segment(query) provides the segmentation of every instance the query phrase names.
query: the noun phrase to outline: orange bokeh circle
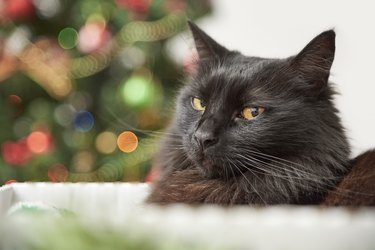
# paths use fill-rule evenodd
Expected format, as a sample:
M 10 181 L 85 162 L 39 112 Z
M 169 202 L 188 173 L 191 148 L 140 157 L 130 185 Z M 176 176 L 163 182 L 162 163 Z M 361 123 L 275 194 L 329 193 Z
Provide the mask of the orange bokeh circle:
M 132 132 L 128 131 L 125 131 L 120 134 L 117 139 L 117 144 L 120 150 L 127 153 L 133 152 L 137 148 L 138 144 L 138 139 L 136 135 Z

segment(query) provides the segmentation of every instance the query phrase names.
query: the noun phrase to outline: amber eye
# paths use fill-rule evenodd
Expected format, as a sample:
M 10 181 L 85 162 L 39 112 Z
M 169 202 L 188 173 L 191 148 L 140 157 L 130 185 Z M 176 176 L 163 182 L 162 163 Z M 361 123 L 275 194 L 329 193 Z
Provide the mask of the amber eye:
M 192 105 L 194 109 L 199 111 L 203 111 L 205 110 L 205 106 L 206 106 L 204 102 L 201 99 L 194 97 L 192 99 Z
M 262 107 L 247 107 L 242 110 L 241 115 L 243 118 L 247 120 L 251 120 L 255 118 L 264 112 L 265 109 Z

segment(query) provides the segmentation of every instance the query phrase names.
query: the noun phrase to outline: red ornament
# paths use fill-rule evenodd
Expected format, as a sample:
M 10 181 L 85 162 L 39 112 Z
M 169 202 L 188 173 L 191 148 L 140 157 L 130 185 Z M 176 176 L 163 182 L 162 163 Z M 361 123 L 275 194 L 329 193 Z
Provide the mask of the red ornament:
M 16 142 L 8 141 L 2 144 L 2 153 L 4 161 L 11 165 L 17 166 L 21 166 L 28 162 L 31 158 L 31 153 L 28 148 L 27 144 L 25 140 L 23 140 Z
M 0 11 L 0 15 L 4 17 L 13 21 L 29 19 L 29 18 L 34 17 L 35 13 L 35 8 L 32 0 L 0 0 L 0 5 L 3 5 L 3 9 Z
M 116 2 L 119 6 L 132 11 L 140 13 L 147 13 L 149 10 L 151 3 L 151 1 L 149 0 L 116 0 Z

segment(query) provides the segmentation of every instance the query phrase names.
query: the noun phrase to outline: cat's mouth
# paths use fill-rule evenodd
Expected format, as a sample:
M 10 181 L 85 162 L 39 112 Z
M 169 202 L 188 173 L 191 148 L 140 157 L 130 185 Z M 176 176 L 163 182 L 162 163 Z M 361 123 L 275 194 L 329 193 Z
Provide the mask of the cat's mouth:
M 217 167 L 214 162 L 206 157 L 202 157 L 197 163 L 198 166 L 202 171 L 205 176 L 210 178 L 217 177 L 218 174 L 217 171 L 218 170 Z
M 202 168 L 203 167 L 208 170 L 212 170 L 213 168 L 213 163 L 206 158 L 202 158 L 204 159 L 201 161 Z

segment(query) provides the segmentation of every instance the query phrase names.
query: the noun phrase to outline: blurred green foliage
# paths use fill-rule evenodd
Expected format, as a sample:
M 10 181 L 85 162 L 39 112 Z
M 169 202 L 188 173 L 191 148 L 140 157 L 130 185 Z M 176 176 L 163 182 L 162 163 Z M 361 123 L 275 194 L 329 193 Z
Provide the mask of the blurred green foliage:
M 171 114 L 171 102 L 184 72 L 183 66 L 173 61 L 165 48 L 168 39 L 186 28 L 186 19 L 196 19 L 211 12 L 210 2 L 197 0 L 109 0 L 8 0 L 0 5 L 0 166 L 0 186 L 9 180 L 27 181 L 144 181 L 151 165 L 150 160 L 156 149 L 155 143 L 160 138 L 160 134 L 151 132 L 165 127 Z M 135 152 L 125 153 L 117 149 L 115 138 L 126 129 L 137 134 L 139 144 Z

